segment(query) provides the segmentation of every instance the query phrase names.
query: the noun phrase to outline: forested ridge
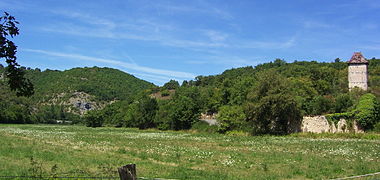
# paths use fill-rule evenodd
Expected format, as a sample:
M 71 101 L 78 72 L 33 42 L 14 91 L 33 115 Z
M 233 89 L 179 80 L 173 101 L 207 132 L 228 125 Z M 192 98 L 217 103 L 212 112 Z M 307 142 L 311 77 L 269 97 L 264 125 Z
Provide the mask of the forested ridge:
M 41 98 L 42 96 L 51 95 L 62 93 L 84 92 L 93 95 L 97 100 L 101 101 L 122 100 L 132 97 L 136 92 L 153 87 L 154 85 L 123 72 L 122 71 L 110 68 L 101 68 L 95 67 L 91 68 L 85 67 L 87 68 L 74 68 L 66 71 L 50 70 L 49 69 L 42 72 L 38 70 L 28 70 L 27 77 L 35 84 L 36 92 L 35 98 Z
M 84 93 L 86 100 L 92 103 L 93 107 L 109 104 L 110 102 L 124 100 L 132 99 L 135 94 L 145 89 L 155 87 L 155 85 L 146 81 L 137 78 L 129 74 L 116 69 L 95 67 L 75 68 L 63 71 L 53 70 L 48 70 L 42 71 L 38 68 L 34 69 L 23 67 L 27 77 L 33 83 L 35 90 L 35 94 L 29 98 L 21 97 L 17 97 L 8 87 L 5 76 L 0 80 L 1 86 L 0 90 L 1 96 L 0 114 L 1 122 L 14 123 L 34 122 L 39 123 L 53 123 L 57 120 L 80 121 L 77 109 L 69 102 L 70 98 L 74 98 L 78 99 L 83 98 Z M 0 66 L 0 75 L 6 70 Z M 82 96 L 76 97 L 79 92 Z
M 94 127 L 100 126 L 137 127 L 141 129 L 154 128 L 165 130 L 171 129 L 175 130 L 195 128 L 208 128 L 199 119 L 201 113 L 210 114 L 216 114 L 220 125 L 216 127 L 212 127 L 214 132 L 227 133 L 233 131 L 246 132 L 254 134 L 285 134 L 294 130 L 292 126 L 299 124 L 302 116 L 327 114 L 336 115 L 357 119 L 361 119 L 366 130 L 370 130 L 379 126 L 378 119 L 379 109 L 378 100 L 380 96 L 380 60 L 374 58 L 369 60 L 369 84 L 370 88 L 367 93 L 359 89 L 348 90 L 347 69 L 347 63 L 338 59 L 334 62 L 296 61 L 291 63 L 278 59 L 272 62 L 261 64 L 254 67 L 250 66 L 226 70 L 222 74 L 209 76 L 197 76 L 194 80 L 184 81 L 181 85 L 173 79 L 160 88 L 148 83 L 142 83 L 138 80 L 133 81 L 141 83 L 127 83 L 121 80 L 121 76 L 107 68 L 77 68 L 62 72 L 49 70 L 42 72 L 31 70 L 27 74 L 35 85 L 36 93 L 29 101 L 37 101 L 34 99 L 44 99 L 48 95 L 77 91 L 95 95 L 97 101 L 104 101 L 117 100 L 101 109 L 90 111 L 75 121 Z M 369 112 L 365 112 L 360 107 L 369 105 L 373 109 Z M 42 78 L 37 77 L 41 72 L 49 75 Z M 57 75 L 61 73 L 72 74 L 74 78 L 68 75 Z M 65 81 L 66 85 L 58 84 Z M 48 85 L 47 88 L 39 84 Z M 15 98 L 10 101 L 24 98 Z M 116 83 L 118 87 L 111 86 Z M 360 98 L 365 94 L 365 98 Z

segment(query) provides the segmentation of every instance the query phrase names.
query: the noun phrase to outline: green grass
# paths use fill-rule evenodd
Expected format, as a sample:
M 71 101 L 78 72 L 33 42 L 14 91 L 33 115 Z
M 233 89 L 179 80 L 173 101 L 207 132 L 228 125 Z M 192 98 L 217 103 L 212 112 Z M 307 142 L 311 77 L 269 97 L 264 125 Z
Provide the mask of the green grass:
M 380 140 L 376 134 L 373 139 L 343 137 L 310 137 L 310 135 L 276 136 L 260 136 L 256 137 L 244 136 L 228 136 L 216 134 L 181 132 L 165 132 L 153 130 L 140 131 L 136 129 L 116 128 L 90 128 L 79 126 L 42 125 L 0 125 L 0 176 L 10 175 L 61 176 L 118 176 L 115 168 L 130 163 L 136 163 L 138 176 L 151 178 L 155 177 L 179 179 L 324 179 L 364 174 L 380 171 Z

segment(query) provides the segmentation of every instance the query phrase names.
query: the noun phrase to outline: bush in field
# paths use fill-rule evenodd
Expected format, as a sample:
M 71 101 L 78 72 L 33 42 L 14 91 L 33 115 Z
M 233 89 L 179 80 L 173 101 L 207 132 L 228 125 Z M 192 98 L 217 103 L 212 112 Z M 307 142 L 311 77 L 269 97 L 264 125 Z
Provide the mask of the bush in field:
M 32 117 L 34 117 L 36 122 L 38 123 L 42 123 L 53 124 L 57 123 L 57 120 L 60 120 L 64 122 L 67 121 L 72 121 L 72 123 L 79 123 L 80 121 L 80 116 L 76 114 L 71 113 L 66 111 L 64 106 L 60 105 L 43 105 L 45 106 L 41 106 L 37 113 Z
M 120 127 L 125 126 L 125 124 L 124 117 L 128 109 L 128 107 L 130 102 L 128 101 L 118 101 L 108 105 L 101 110 L 104 118 L 104 125 L 107 126 Z
M 136 100 L 136 101 L 129 105 L 128 110 L 125 117 L 125 123 L 127 127 L 137 127 L 140 129 L 144 129 L 157 127 L 154 121 L 158 107 L 158 105 L 156 99 L 150 97 L 144 94 L 139 96 Z
M 155 122 L 157 125 L 158 129 L 163 130 L 167 130 L 172 129 L 174 120 L 172 119 L 174 108 L 174 103 L 170 100 L 159 101 L 159 108 L 156 115 Z
M 375 95 L 371 94 L 372 93 L 367 93 L 360 97 L 360 99 L 355 111 L 355 118 L 365 131 L 373 128 L 376 123 L 379 122 L 380 115 L 379 108 L 379 104 L 377 100 L 376 99 Z
M 374 127 L 373 131 L 379 133 L 380 133 L 380 122 L 377 122 L 374 126 Z
M 89 127 L 101 127 L 103 125 L 104 119 L 103 114 L 99 111 L 89 111 L 84 117 L 86 126 Z
M 217 133 L 218 131 L 218 126 L 216 125 L 209 125 L 207 122 L 203 121 L 199 121 L 193 124 L 191 129 L 197 131 L 197 132 L 212 133 Z
M 170 118 L 170 129 L 177 130 L 186 129 L 190 129 L 193 123 L 197 122 L 199 118 L 199 111 L 197 106 L 194 101 L 190 98 L 185 96 L 179 96 L 173 101 L 173 105 L 171 109 Z
M 5 104 L 0 103 L 0 123 L 14 123 L 18 124 L 29 123 L 33 123 L 30 116 L 30 112 L 24 107 L 20 105 L 14 104 L 7 105 Z
M 243 110 L 242 106 L 230 106 L 226 105 L 228 106 L 222 106 L 219 110 L 219 112 L 217 116 L 218 122 L 220 123 L 219 126 L 218 131 L 222 133 L 224 133 L 231 130 L 239 130 L 244 129 L 244 128 L 246 124 L 246 117 Z
M 183 90 L 179 89 L 171 100 L 163 101 L 160 102 L 160 106 L 155 121 L 159 129 L 165 130 L 169 130 L 169 129 L 173 130 L 190 129 L 194 123 L 198 122 L 200 113 L 199 102 L 199 93 L 198 89 L 194 88 L 191 88 Z

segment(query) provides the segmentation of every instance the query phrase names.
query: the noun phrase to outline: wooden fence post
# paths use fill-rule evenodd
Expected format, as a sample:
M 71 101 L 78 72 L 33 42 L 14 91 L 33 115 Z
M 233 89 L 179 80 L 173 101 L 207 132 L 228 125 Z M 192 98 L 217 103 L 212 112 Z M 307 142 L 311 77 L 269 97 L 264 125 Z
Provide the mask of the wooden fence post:
M 120 176 L 120 180 L 137 180 L 136 165 L 137 164 L 128 164 L 124 166 L 118 168 L 119 176 Z

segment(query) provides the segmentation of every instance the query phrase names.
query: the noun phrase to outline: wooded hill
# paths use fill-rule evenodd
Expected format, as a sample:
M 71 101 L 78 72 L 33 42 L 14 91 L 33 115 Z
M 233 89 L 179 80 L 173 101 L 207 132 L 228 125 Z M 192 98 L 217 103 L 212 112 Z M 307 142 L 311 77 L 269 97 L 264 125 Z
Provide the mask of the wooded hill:
M 132 97 L 133 95 L 142 90 L 154 87 L 152 83 L 139 79 L 129 74 L 116 69 L 94 67 L 90 68 L 87 67 L 83 68 L 74 68 L 66 71 L 50 70 L 46 70 L 42 72 L 38 70 L 27 70 L 27 76 L 33 83 L 35 87 L 35 94 L 32 98 L 39 99 L 48 99 L 54 98 L 55 95 L 64 93 L 65 94 L 70 95 L 75 92 L 83 92 L 93 96 L 98 101 L 126 100 Z
M 217 132 L 242 131 L 257 134 L 267 133 L 276 134 L 283 134 L 294 130 L 292 126 L 299 124 L 302 116 L 341 113 L 351 113 L 348 118 L 360 118 L 355 116 L 360 99 L 363 94 L 370 92 L 375 96 L 367 95 L 365 99 L 369 99 L 372 110 L 368 116 L 362 118 L 372 119 L 367 122 L 366 129 L 373 129 L 376 125 L 379 112 L 377 100 L 380 96 L 380 59 L 369 59 L 369 92 L 364 92 L 358 89 L 348 92 L 347 69 L 347 63 L 337 60 L 332 63 L 297 61 L 290 63 L 278 59 L 274 61 L 252 67 L 251 66 L 227 70 L 220 75 L 206 76 L 197 76 L 195 80 L 185 81 L 181 85 L 172 79 L 162 87 L 157 87 L 141 80 L 128 81 L 121 77 L 134 77 L 118 71 L 107 68 L 77 68 L 66 71 L 48 71 L 29 70 L 28 76 L 35 83 L 36 95 L 30 99 L 34 102 L 47 102 L 60 96 L 68 98 L 72 92 L 84 92 L 94 96 L 97 101 L 107 102 L 117 99 L 115 103 L 109 104 L 98 110 L 89 111 L 83 118 L 77 117 L 77 122 L 82 122 L 90 126 L 117 126 L 147 128 L 172 129 L 176 130 L 202 126 L 199 117 L 201 113 L 218 113 L 218 118 L 221 124 L 217 128 Z M 42 78 L 38 74 L 47 74 Z M 38 110 L 29 112 L 32 114 Z M 159 99 L 158 95 L 164 97 Z M 40 120 L 36 122 L 45 122 Z
M 75 103 L 88 104 L 88 109 L 100 109 L 111 102 L 115 101 L 132 99 L 134 95 L 143 90 L 155 87 L 155 85 L 146 81 L 137 78 L 129 74 L 116 69 L 94 67 L 90 68 L 87 67 L 83 68 L 75 68 L 63 71 L 53 70 L 48 69 L 44 71 L 37 69 L 24 68 L 27 77 L 34 84 L 35 94 L 29 98 L 20 97 L 16 97 L 14 93 L 10 91 L 5 78 L 0 81 L 1 86 L 0 88 L 1 112 L 3 115 L 0 121 L 11 122 L 28 122 L 32 121 L 43 122 L 53 122 L 56 120 L 70 120 L 67 116 L 75 116 L 80 113 L 80 107 L 75 107 Z M 34 114 L 38 113 L 45 114 L 51 114 L 50 117 L 45 117 L 51 120 L 42 120 L 45 118 L 39 118 L 32 120 L 29 118 L 22 120 L 19 114 L 11 109 L 22 109 L 30 114 Z M 3 74 L 5 68 L 0 68 L 0 74 Z
M 185 81 L 181 85 L 172 79 L 162 87 L 153 89 L 146 93 L 140 93 L 136 100 L 132 102 L 117 102 L 100 111 L 92 111 L 86 118 L 87 126 L 118 126 L 146 128 L 172 129 L 176 130 L 202 126 L 199 117 L 201 113 L 213 114 L 217 112 L 220 125 L 216 131 L 223 133 L 231 131 L 241 131 L 256 134 L 268 133 L 273 134 L 283 134 L 291 132 L 300 124 L 302 116 L 309 115 L 315 115 L 330 114 L 332 121 L 338 117 L 358 120 L 366 130 L 373 129 L 378 120 L 379 109 L 378 102 L 380 83 L 380 60 L 376 59 L 369 60 L 369 75 L 370 90 L 366 92 L 359 89 L 348 90 L 347 73 L 347 63 L 337 60 L 333 63 L 320 63 L 315 61 L 307 62 L 303 61 L 290 63 L 278 59 L 273 62 L 262 64 L 255 67 L 245 67 L 227 70 L 220 75 L 206 76 L 197 76 L 195 80 Z M 374 93 L 361 98 L 364 93 Z M 160 98 L 156 95 L 160 95 L 166 98 Z M 369 110 L 364 112 L 364 108 Z

